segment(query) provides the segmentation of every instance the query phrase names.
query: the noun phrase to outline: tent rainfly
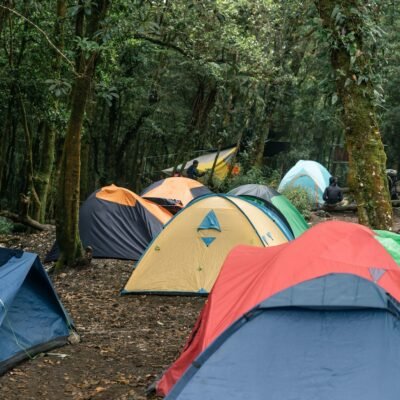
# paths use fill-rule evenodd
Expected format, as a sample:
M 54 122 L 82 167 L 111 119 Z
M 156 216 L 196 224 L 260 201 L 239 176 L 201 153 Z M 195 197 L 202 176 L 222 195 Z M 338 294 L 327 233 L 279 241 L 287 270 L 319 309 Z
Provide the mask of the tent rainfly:
M 214 171 L 214 176 L 222 180 L 228 173 L 230 166 L 230 164 L 233 160 L 237 148 L 238 147 L 234 146 L 220 151 L 216 164 Z M 207 170 L 211 170 L 218 152 L 216 151 L 214 152 L 205 154 L 195 158 L 187 162 L 183 168 L 184 173 L 192 164 L 195 159 L 199 161 L 198 169 L 200 172 L 204 172 Z M 169 175 L 172 175 L 174 168 L 173 167 L 163 170 L 163 172 Z M 178 165 L 177 169 L 178 171 L 182 170 L 182 165 Z
M 212 193 L 208 188 L 201 183 L 195 180 L 183 177 L 171 177 L 156 182 L 145 189 L 141 194 L 143 198 L 160 205 L 172 213 L 175 214 L 188 204 L 193 199 L 204 195 Z
M 73 326 L 72 321 L 65 310 L 58 297 L 48 276 L 36 254 L 15 250 L 0 248 L 0 375 L 23 360 L 31 357 L 38 353 L 47 351 L 66 344 Z
M 237 321 L 219 336 L 197 359 L 167 397 L 168 400 L 259 399 L 267 398 L 273 400 L 283 400 L 296 399 L 300 400 L 321 399 L 337 400 L 350 399 L 374 400 L 378 399 L 397 400 L 400 389 L 398 361 L 400 356 L 400 305 L 388 293 L 371 280 L 350 274 L 337 273 L 316 278 L 296 284 L 264 300 Z
M 331 175 L 326 168 L 317 162 L 300 160 L 288 171 L 282 179 L 279 186 L 278 191 L 281 192 L 287 189 L 290 189 L 298 187 L 302 188 L 308 191 L 316 206 L 324 204 L 323 196 L 324 190 L 329 184 L 329 179 Z
M 400 234 L 389 231 L 379 230 L 375 230 L 376 238 L 389 253 L 393 258 L 400 267 Z
M 361 225 L 337 221 L 329 221 L 312 227 L 294 241 L 278 246 L 262 248 L 239 246 L 232 250 L 226 259 L 208 300 L 204 307 L 180 356 L 165 373 L 156 386 L 158 394 L 166 395 L 185 372 L 192 374 L 191 364 L 201 365 L 202 353 L 212 342 L 216 343 L 228 327 L 245 315 L 250 316 L 249 311 L 265 300 L 287 289 L 308 281 L 333 274 L 345 274 L 373 282 L 378 285 L 372 289 L 376 291 L 378 286 L 391 295 L 396 301 L 400 301 L 400 269 L 390 255 L 376 239 L 373 231 Z M 381 349 L 390 343 L 391 333 L 388 337 L 381 331 L 386 340 L 381 341 L 373 335 L 366 339 L 365 332 L 369 332 L 366 325 L 360 325 L 349 331 L 354 340 L 366 340 L 365 346 L 348 348 L 344 345 L 348 338 L 347 334 L 336 341 L 333 336 L 325 337 L 325 334 L 346 330 L 352 319 L 360 319 L 361 314 L 348 314 L 351 318 L 342 320 L 343 326 L 329 325 L 329 329 L 315 329 L 315 324 L 307 325 L 303 330 L 290 318 L 291 325 L 285 328 L 286 333 L 272 329 L 274 340 L 268 341 L 268 330 L 262 330 L 263 341 L 271 347 L 275 346 L 279 337 L 283 340 L 289 331 L 299 338 L 298 344 L 311 356 L 309 362 L 318 366 L 321 360 L 328 361 L 331 354 L 329 349 L 337 350 L 342 346 L 351 357 L 355 356 L 354 349 L 360 349 L 355 353 L 381 358 L 376 354 L 369 353 L 368 347 Z M 337 364 L 330 366 L 316 374 L 324 383 L 323 371 L 337 371 L 329 375 L 335 387 L 340 386 L 340 376 L 360 379 L 359 374 L 352 375 L 353 363 L 341 352 L 343 370 L 337 369 Z M 287 379 L 299 393 L 299 397 L 287 396 L 283 390 L 270 398 L 275 399 L 297 398 L 307 400 L 311 398 L 343 399 L 352 398 L 380 398 L 380 396 L 373 397 L 344 394 L 340 390 L 341 397 L 319 396 L 308 392 L 303 396 L 298 379 L 292 380 L 293 369 Z M 341 282 L 344 286 L 348 284 L 342 280 L 332 283 L 335 289 L 326 299 L 326 306 L 332 306 L 353 308 L 357 299 L 341 292 Z M 313 286 L 308 287 L 313 298 L 313 307 L 317 308 L 323 306 L 319 283 L 313 292 Z M 264 368 L 267 359 L 272 362 L 274 354 L 264 351 L 261 346 L 256 367 Z M 291 344 L 294 337 L 287 336 L 288 353 L 283 356 L 289 357 L 288 368 L 292 354 L 294 363 L 298 356 Z M 324 345 L 324 354 L 319 349 L 314 352 L 300 338 L 310 337 L 310 343 Z M 360 306 L 371 312 L 369 308 L 373 303 L 365 300 L 360 290 Z M 366 360 L 358 365 L 371 365 L 370 373 L 377 373 L 373 366 L 383 366 L 374 362 L 370 364 Z M 301 305 L 301 297 L 293 296 L 292 305 Z M 372 381 L 357 367 L 364 383 Z M 364 282 L 356 279 L 349 285 L 353 287 Z M 313 329 L 319 332 L 322 336 L 308 335 Z M 247 371 L 250 366 L 243 363 L 242 372 Z M 263 376 L 276 378 L 273 372 L 267 373 Z M 249 381 L 238 380 L 245 388 Z M 385 360 L 389 356 L 385 350 L 382 354 Z M 316 371 L 311 367 L 309 378 Z M 246 343 L 251 344 L 254 338 L 250 338 Z M 346 305 L 340 300 L 350 300 Z M 241 348 L 246 349 L 247 344 L 243 343 Z M 301 314 L 296 314 L 301 322 Z M 380 329 L 386 324 L 381 322 Z M 307 316 L 303 323 L 307 324 Z M 297 371 L 301 379 L 301 371 Z M 352 339 L 351 346 L 355 345 Z M 322 280 L 324 284 L 329 282 Z M 350 382 L 346 379 L 346 385 Z M 273 385 L 272 381 L 267 385 Z M 215 394 L 214 398 L 220 398 Z
M 233 196 L 217 195 L 208 195 L 192 201 L 187 207 L 177 214 L 149 246 L 125 286 L 122 293 L 195 294 L 208 294 L 212 287 L 228 252 L 235 246 L 239 244 L 245 244 L 263 247 L 284 243 L 293 238 L 292 234 L 285 224 L 273 210 L 262 209 L 253 203 Z
M 308 225 L 304 218 L 293 204 L 286 197 L 275 190 L 264 185 L 254 184 L 247 184 L 238 187 L 232 190 L 228 194 L 234 195 L 242 197 L 265 204 L 266 202 L 271 204 L 277 208 L 284 217 L 291 229 L 295 237 L 299 236 L 308 229 Z
M 149 201 L 144 199 L 127 189 L 113 185 L 103 188 L 91 194 L 87 200 L 81 205 L 79 223 L 79 232 L 84 247 L 90 246 L 93 251 L 93 257 L 100 258 L 109 258 L 135 260 L 139 259 L 149 243 L 162 229 L 164 224 L 168 222 L 172 215 L 161 207 Z M 57 260 L 59 253 L 56 243 L 46 257 L 45 262 Z

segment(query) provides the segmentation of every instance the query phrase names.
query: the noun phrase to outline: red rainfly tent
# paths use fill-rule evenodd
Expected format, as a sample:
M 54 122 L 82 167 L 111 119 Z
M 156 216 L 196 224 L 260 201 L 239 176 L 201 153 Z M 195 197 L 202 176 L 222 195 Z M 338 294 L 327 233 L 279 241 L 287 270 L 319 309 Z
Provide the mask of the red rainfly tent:
M 231 251 L 226 260 L 210 295 L 180 356 L 168 369 L 156 386 L 157 394 L 166 395 L 201 352 L 235 321 L 262 301 L 279 292 L 302 282 L 333 273 L 352 274 L 376 283 L 400 302 L 400 269 L 391 256 L 375 238 L 374 232 L 361 225 L 337 221 L 330 221 L 315 226 L 294 241 L 273 247 L 263 248 L 240 246 Z

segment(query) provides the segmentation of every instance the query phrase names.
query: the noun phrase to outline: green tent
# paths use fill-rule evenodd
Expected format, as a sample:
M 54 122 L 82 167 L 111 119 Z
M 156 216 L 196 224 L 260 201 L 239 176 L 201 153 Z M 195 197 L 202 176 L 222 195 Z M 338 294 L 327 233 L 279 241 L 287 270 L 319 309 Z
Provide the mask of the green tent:
M 376 238 L 391 255 L 397 264 L 400 265 L 400 235 L 396 233 L 388 231 L 379 230 L 375 230 Z
M 254 184 L 246 184 L 238 187 L 230 191 L 228 194 L 244 197 L 259 203 L 260 204 L 264 204 L 265 202 L 272 203 L 280 212 L 284 216 L 294 235 L 296 237 L 300 236 L 304 231 L 308 229 L 308 225 L 304 218 L 297 209 L 286 197 L 275 190 L 264 185 Z

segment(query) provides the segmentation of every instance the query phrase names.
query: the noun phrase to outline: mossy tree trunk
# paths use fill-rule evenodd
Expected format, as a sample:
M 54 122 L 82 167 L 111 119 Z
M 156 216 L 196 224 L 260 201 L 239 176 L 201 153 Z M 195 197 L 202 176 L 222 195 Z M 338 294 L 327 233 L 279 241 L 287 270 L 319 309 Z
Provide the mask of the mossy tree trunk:
M 53 126 L 47 123 L 44 125 L 43 142 L 41 147 L 40 156 L 41 158 L 39 167 L 34 176 L 35 187 L 38 199 L 38 203 L 34 203 L 35 207 L 32 213 L 33 218 L 39 222 L 44 224 L 46 217 L 47 202 L 52 172 L 54 167 L 55 151 L 55 146 L 56 132 Z
M 190 155 L 196 146 L 198 140 L 204 132 L 207 125 L 208 118 L 215 104 L 217 93 L 217 87 L 214 82 L 206 82 L 200 78 L 197 91 L 192 104 L 192 110 L 187 132 L 186 132 L 184 140 L 181 140 L 181 144 L 178 148 L 173 170 L 172 175 L 174 175 L 177 170 L 181 175 L 185 167 L 186 163 L 191 157 Z M 178 166 L 181 164 L 180 170 L 178 171 Z
M 72 266 L 82 258 L 83 250 L 79 235 L 79 214 L 81 154 L 81 135 L 86 105 L 99 53 L 95 51 L 88 55 L 79 50 L 77 56 L 76 76 L 74 81 L 71 99 L 71 110 L 62 154 L 57 196 L 56 219 L 56 232 L 57 240 L 60 250 L 60 255 L 57 265 L 57 269 L 66 266 Z M 98 33 L 100 25 L 106 14 L 109 6 L 108 0 L 101 0 L 96 3 L 92 3 L 92 10 L 90 15 L 85 15 L 82 1 L 79 1 L 80 9 L 77 15 L 76 28 L 76 34 L 80 37 L 86 36 L 89 41 L 99 37 Z M 86 34 L 84 34 L 86 24 Z
M 340 101 L 342 108 L 342 119 L 349 158 L 349 184 L 354 194 L 358 207 L 359 223 L 378 229 L 392 229 L 392 211 L 385 172 L 386 164 L 386 158 L 378 125 L 375 107 L 375 94 L 371 74 L 371 61 L 364 39 L 368 28 L 366 22 L 370 12 L 368 2 L 357 0 L 315 0 L 324 28 L 327 32 L 330 43 L 331 64 L 335 72 L 336 80 L 336 94 L 333 98 L 333 102 Z
M 37 171 L 34 176 L 35 187 L 38 199 L 38 203 L 36 207 L 34 202 L 34 207 L 32 211 L 33 218 L 41 223 L 45 222 L 48 197 L 51 179 L 54 168 L 55 153 L 56 133 L 56 128 L 53 122 L 48 120 L 44 122 L 44 131 L 40 154 L 40 162 Z M 66 16 L 67 8 L 66 0 L 57 0 L 56 9 L 56 20 L 54 26 L 54 43 L 60 51 L 64 51 L 64 21 Z M 52 66 L 54 79 L 59 79 L 61 71 L 61 58 L 59 53 L 55 53 Z M 58 99 L 55 99 L 52 105 L 56 115 L 59 111 L 59 104 Z

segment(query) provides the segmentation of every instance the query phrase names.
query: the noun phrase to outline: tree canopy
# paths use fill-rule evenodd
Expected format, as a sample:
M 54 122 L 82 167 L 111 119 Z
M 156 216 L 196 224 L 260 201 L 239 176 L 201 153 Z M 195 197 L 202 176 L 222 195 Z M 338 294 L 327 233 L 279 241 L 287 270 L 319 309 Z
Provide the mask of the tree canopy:
M 61 226 L 70 225 L 69 235 L 75 236 L 77 217 L 74 213 L 61 215 L 66 209 L 75 207 L 94 190 L 108 183 L 115 183 L 138 191 L 160 177 L 162 169 L 180 164 L 209 150 L 241 143 L 240 161 L 243 175 L 255 167 L 267 174 L 282 174 L 299 159 L 312 159 L 322 163 L 354 191 L 360 211 L 360 221 L 373 227 L 388 228 L 391 222 L 384 168 L 399 168 L 400 141 L 397 134 L 400 126 L 399 107 L 399 3 L 395 1 L 329 0 L 302 1 L 242 0 L 122 0 L 118 1 L 64 0 L 5 0 L 0 7 L 0 64 L 2 71 L 0 82 L 0 208 L 28 216 L 41 223 L 57 221 L 59 237 L 63 237 Z M 285 150 L 271 157 L 265 157 L 270 141 L 286 142 Z M 74 201 L 66 205 L 67 196 Z M 213 181 L 216 188 L 222 183 Z

